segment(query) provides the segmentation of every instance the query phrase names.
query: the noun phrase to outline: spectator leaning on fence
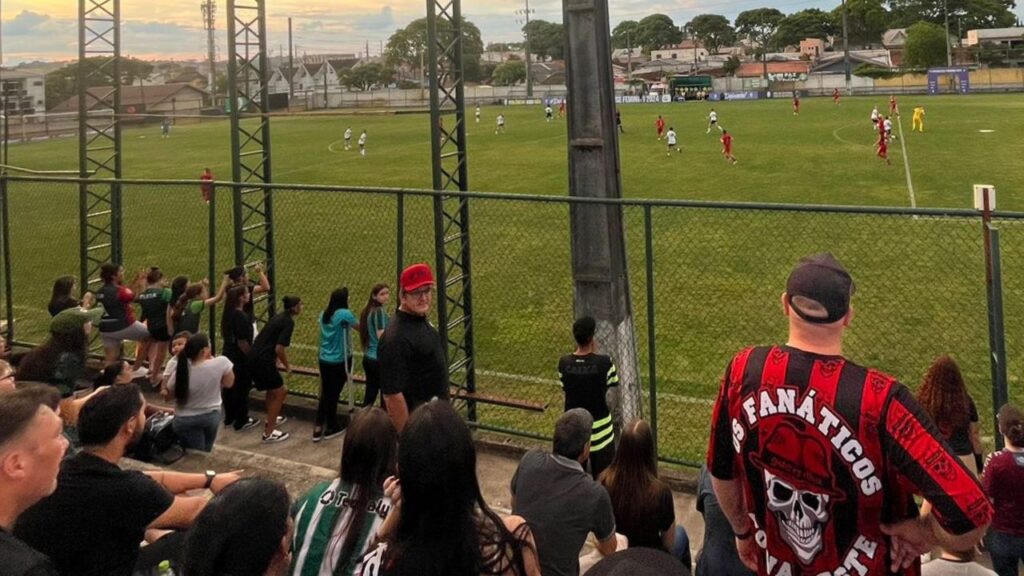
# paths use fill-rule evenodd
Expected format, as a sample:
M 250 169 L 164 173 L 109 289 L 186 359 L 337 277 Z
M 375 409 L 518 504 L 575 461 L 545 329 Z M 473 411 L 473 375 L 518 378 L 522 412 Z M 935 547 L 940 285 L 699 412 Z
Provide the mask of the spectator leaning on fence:
M 619 382 L 616 366 L 609 356 L 597 353 L 597 344 L 595 339 L 596 323 L 593 317 L 585 316 L 577 320 L 572 327 L 577 349 L 571 354 L 564 356 L 559 360 L 558 371 L 565 398 L 565 412 L 574 408 L 582 408 L 588 411 L 593 419 L 589 462 L 592 476 L 596 479 L 611 462 L 615 454 L 615 438 L 611 414 L 606 401 L 606 394 L 609 387 L 617 386 Z
M 332 291 L 328 305 L 318 316 L 319 337 L 318 362 L 321 383 L 317 413 L 314 424 L 313 437 L 314 442 L 336 437 L 344 431 L 337 420 L 337 405 L 342 389 L 349 379 L 351 373 L 353 358 L 353 351 L 351 337 L 351 328 L 358 327 L 358 321 L 348 306 L 348 287 L 343 287 Z
M 61 420 L 52 407 L 60 397 L 53 388 L 11 390 L 0 395 L 0 574 L 7 576 L 56 576 L 58 572 L 48 558 L 11 534 L 15 523 L 23 512 L 56 489 L 58 471 L 68 443 L 62 433 Z
M 285 296 L 282 300 L 284 310 L 273 317 L 263 328 L 255 340 L 249 358 L 250 371 L 256 389 L 266 393 L 266 408 L 267 420 L 262 438 L 264 443 L 273 443 L 287 440 L 291 435 L 275 428 L 279 424 L 285 421 L 280 415 L 287 393 L 285 382 L 278 369 L 278 363 L 290 374 L 292 368 L 286 351 L 290 345 L 295 323 L 294 317 L 300 314 L 303 307 L 300 298 L 293 296 Z
M 523 517 L 529 524 L 534 535 L 543 574 L 547 576 L 577 576 L 580 570 L 579 556 L 588 534 L 593 532 L 597 539 L 597 548 L 602 555 L 607 556 L 615 552 L 618 546 L 614 513 L 608 492 L 588 475 L 581 465 L 588 460 L 592 422 L 590 414 L 582 408 L 575 408 L 564 413 L 555 424 L 552 454 L 535 449 L 524 455 L 511 481 L 512 513 Z
M 387 410 L 400 434 L 409 414 L 420 405 L 436 398 L 447 400 L 449 383 L 444 346 L 439 334 L 427 319 L 433 300 L 435 283 L 432 271 L 427 264 L 421 263 L 408 266 L 400 276 L 400 306 L 381 337 L 378 352 L 381 374 L 381 387 Z
M 168 349 L 168 344 L 171 339 L 170 328 L 168 322 L 168 312 L 171 301 L 171 290 L 166 286 L 163 273 L 158 267 L 152 267 L 146 275 L 146 288 L 135 298 L 140 307 L 142 320 L 146 323 L 152 342 L 149 347 L 148 356 L 151 386 L 159 386 L 162 368 Z
M 85 308 L 91 308 L 94 303 L 94 297 L 92 293 L 86 292 L 80 300 L 74 296 L 75 290 L 78 284 L 74 276 L 64 276 L 55 280 L 52 291 L 51 299 L 48 305 L 48 310 L 51 316 L 55 316 L 62 311 L 67 309 L 80 307 Z
M 209 296 L 209 279 L 203 279 L 200 283 L 190 284 L 174 303 L 171 313 L 171 324 L 173 332 L 188 331 L 194 333 L 201 331 L 201 317 L 204 310 L 217 304 L 222 300 L 229 285 L 229 281 L 226 277 L 215 295 Z
M 130 340 L 145 348 L 150 340 L 148 329 L 144 324 L 136 320 L 132 304 L 135 299 L 136 292 L 141 290 L 145 275 L 140 271 L 132 283 L 133 289 L 124 285 L 124 267 L 116 264 L 108 263 L 101 266 L 100 274 L 103 284 L 96 294 L 97 302 L 103 307 L 104 315 L 99 327 L 105 352 L 105 364 L 112 364 L 123 354 L 121 348 L 123 341 Z M 144 355 L 137 355 L 133 368 L 135 377 L 143 377 L 149 372 L 141 364 Z
M 23 381 L 33 381 L 46 383 L 55 386 L 63 398 L 69 398 L 78 387 L 88 387 L 86 368 L 86 358 L 88 339 L 94 327 L 100 323 L 103 310 L 99 307 L 89 310 L 74 307 L 61 312 L 51 319 L 49 327 L 50 336 L 43 344 L 29 351 L 21 360 L 18 366 L 18 378 Z
M 249 292 L 246 286 L 234 285 L 227 292 L 221 322 L 221 334 L 224 340 L 223 353 L 231 362 L 234 375 L 234 386 L 222 389 L 225 425 L 232 426 L 235 431 L 247 430 L 258 426 L 260 421 L 249 416 L 249 395 L 253 384 L 248 359 L 253 344 L 254 330 L 252 321 L 244 311 L 244 306 L 248 302 Z
M 994 569 L 1001 576 L 1015 576 L 1024 561 L 1024 478 L 1024 413 L 1019 409 L 1008 404 L 1002 407 L 998 414 L 998 426 L 1005 443 L 1004 449 L 991 455 L 984 468 L 983 483 L 986 493 L 991 500 L 995 511 L 989 548 Z
M 259 282 L 253 282 L 248 278 L 245 266 L 240 265 L 228 270 L 225 274 L 233 285 L 246 287 L 249 293 L 249 297 L 244 306 L 243 309 L 249 317 L 251 322 L 255 321 L 254 310 L 255 297 L 262 294 L 268 294 L 271 290 L 271 285 L 261 262 L 254 265 L 254 269 L 258 277 Z
M 982 538 L 993 511 L 975 478 L 946 447 L 938 430 L 907 388 L 886 374 L 856 365 L 842 356 L 842 339 L 854 315 L 850 303 L 854 285 L 850 275 L 830 253 L 803 258 L 791 272 L 781 302 L 790 327 L 787 345 L 747 348 L 736 355 L 728 365 L 714 410 L 708 459 L 716 495 L 732 527 L 743 562 L 763 576 L 785 572 L 883 574 L 916 564 L 922 553 L 939 546 L 954 550 L 970 549 Z M 919 514 L 910 489 L 934 504 L 934 514 Z
M 390 290 L 387 284 L 377 284 L 372 288 L 368 303 L 361 311 L 359 321 L 359 333 L 364 353 L 362 363 L 366 380 L 363 406 L 369 406 L 376 403 L 380 388 L 380 368 L 378 358 L 378 352 L 379 340 L 388 324 L 388 318 L 386 310 L 390 295 Z M 380 402 L 383 408 L 383 395 Z

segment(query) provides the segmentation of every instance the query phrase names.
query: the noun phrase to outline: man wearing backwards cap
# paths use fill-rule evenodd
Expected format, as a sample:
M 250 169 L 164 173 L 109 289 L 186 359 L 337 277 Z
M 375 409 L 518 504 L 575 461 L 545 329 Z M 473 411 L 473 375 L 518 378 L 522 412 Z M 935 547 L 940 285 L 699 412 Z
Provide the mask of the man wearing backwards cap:
M 746 565 L 761 575 L 820 574 L 862 576 L 910 570 L 923 552 L 939 546 L 955 550 L 973 549 L 991 520 L 992 509 L 976 480 L 942 441 L 938 430 L 906 387 L 884 373 L 857 365 L 842 356 L 842 340 L 853 316 L 850 300 L 855 288 L 851 276 L 830 253 L 804 257 L 790 274 L 781 303 L 790 326 L 786 345 L 754 347 L 739 352 L 728 365 L 713 413 L 708 462 L 714 489 L 736 537 L 738 552 Z M 929 514 L 919 515 L 912 493 L 921 495 L 935 506 Z
M 381 388 L 387 409 L 397 430 L 401 432 L 409 415 L 416 407 L 435 398 L 448 399 L 448 373 L 444 347 L 439 334 L 427 319 L 432 304 L 435 282 L 431 268 L 426 263 L 412 264 L 402 272 L 400 279 L 400 305 L 381 337 L 378 352 L 381 376 Z

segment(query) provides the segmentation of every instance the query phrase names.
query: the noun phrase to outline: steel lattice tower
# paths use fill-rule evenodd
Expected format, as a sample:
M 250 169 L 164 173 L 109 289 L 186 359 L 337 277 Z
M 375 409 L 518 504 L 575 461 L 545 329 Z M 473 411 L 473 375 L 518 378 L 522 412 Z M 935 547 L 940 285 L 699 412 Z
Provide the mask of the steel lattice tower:
M 122 175 L 120 108 L 121 101 L 120 54 L 120 0 L 79 0 L 79 61 L 78 78 L 79 142 L 79 173 L 81 178 L 110 179 L 119 180 Z M 98 281 L 98 268 L 105 262 L 122 262 L 121 191 L 119 182 L 104 181 L 95 183 L 80 183 L 80 275 L 83 289 Z M 100 110 L 111 110 L 110 116 L 89 114 Z
M 428 74 L 430 86 L 433 189 L 440 191 L 468 191 L 468 180 L 462 51 L 462 21 L 460 0 L 427 0 L 428 46 Z M 468 202 L 464 197 L 443 195 L 434 199 L 439 331 L 445 343 L 451 384 L 469 392 L 476 390 L 474 356 L 470 241 L 470 219 Z M 475 420 L 475 403 L 468 402 L 468 420 Z
M 235 183 L 233 209 L 235 232 L 235 258 L 237 263 L 250 268 L 263 261 L 272 289 L 265 299 L 265 306 L 256 307 L 257 318 L 265 322 L 274 312 L 276 291 L 273 228 L 272 190 L 266 184 L 271 183 L 271 148 L 268 91 L 268 71 L 265 0 L 228 0 L 227 6 L 229 63 L 229 102 L 231 117 L 232 177 Z

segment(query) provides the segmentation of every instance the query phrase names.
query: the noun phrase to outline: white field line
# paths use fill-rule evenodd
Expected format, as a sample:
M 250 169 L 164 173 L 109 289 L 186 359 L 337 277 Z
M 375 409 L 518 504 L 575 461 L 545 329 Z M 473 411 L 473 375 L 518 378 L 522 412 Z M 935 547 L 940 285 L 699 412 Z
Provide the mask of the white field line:
M 860 125 L 858 124 L 849 124 L 835 129 L 833 132 L 833 136 L 839 141 L 848 144 L 856 146 L 864 146 L 866 147 L 870 145 L 857 142 L 853 142 L 842 137 L 839 134 L 840 131 L 853 127 Z
M 904 134 L 902 127 L 902 123 L 901 116 L 897 116 L 897 123 L 899 131 L 899 138 L 900 140 L 907 185 L 911 208 L 916 208 L 916 200 L 913 186 L 909 159 L 906 148 Z

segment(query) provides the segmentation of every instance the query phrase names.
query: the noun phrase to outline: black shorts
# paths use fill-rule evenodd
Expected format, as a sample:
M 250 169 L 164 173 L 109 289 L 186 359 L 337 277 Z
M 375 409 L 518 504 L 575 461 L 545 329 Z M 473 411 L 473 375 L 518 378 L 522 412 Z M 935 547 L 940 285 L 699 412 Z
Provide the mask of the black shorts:
M 279 371 L 275 366 L 259 365 L 251 365 L 250 372 L 253 383 L 253 387 L 260 391 L 272 391 L 284 387 L 284 381 Z
M 148 331 L 152 339 L 159 342 L 167 342 L 171 341 L 172 337 L 168 331 L 166 325 L 162 326 L 148 327 Z

